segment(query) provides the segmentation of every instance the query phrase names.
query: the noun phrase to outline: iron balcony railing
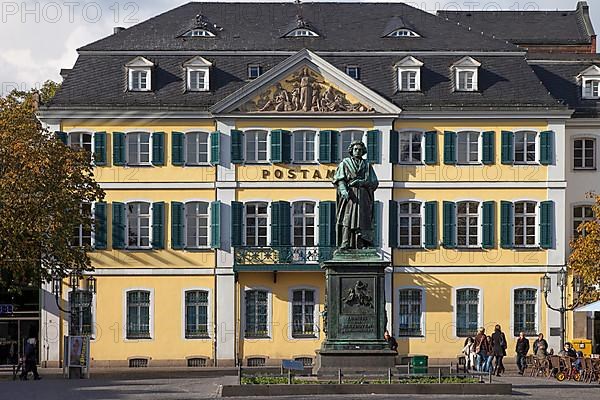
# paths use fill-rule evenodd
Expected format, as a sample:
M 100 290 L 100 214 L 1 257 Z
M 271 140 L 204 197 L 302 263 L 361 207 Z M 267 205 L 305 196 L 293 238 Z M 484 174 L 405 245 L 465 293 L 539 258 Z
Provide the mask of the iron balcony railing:
M 303 265 L 312 264 L 317 265 L 321 262 L 329 260 L 333 258 L 334 246 L 312 246 L 308 247 L 302 246 L 241 246 L 234 248 L 234 265 L 239 266 L 255 266 L 262 265 L 266 266 L 273 265 Z

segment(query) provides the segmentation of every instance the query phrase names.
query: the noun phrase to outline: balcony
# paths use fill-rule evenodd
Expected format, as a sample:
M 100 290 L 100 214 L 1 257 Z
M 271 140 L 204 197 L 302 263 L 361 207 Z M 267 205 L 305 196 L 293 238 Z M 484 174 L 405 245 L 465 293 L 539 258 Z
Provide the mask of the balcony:
M 234 248 L 234 271 L 321 271 L 320 263 L 332 259 L 334 250 L 337 248 L 333 246 L 314 246 L 310 247 L 288 246 L 263 246 L 257 247 L 242 246 Z

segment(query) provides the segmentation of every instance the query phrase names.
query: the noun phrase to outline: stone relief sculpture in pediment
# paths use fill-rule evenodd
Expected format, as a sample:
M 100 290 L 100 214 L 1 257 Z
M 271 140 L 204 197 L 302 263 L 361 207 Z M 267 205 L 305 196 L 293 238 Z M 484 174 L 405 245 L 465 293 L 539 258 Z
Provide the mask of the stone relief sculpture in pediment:
M 348 99 L 347 95 L 325 81 L 316 73 L 305 66 L 301 71 L 294 74 L 288 79 L 277 83 L 259 95 L 257 99 L 249 102 L 241 107 L 241 111 L 252 112 L 322 112 L 326 113 L 337 112 L 374 112 L 374 108 L 363 105 L 359 102 L 354 102 Z

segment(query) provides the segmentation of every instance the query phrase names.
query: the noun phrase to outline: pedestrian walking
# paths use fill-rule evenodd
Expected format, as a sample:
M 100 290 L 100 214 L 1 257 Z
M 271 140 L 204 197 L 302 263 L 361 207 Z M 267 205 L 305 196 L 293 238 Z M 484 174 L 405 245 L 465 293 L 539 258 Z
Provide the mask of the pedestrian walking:
M 21 380 L 27 380 L 28 373 L 32 372 L 35 381 L 41 379 L 38 373 L 37 368 L 37 341 L 35 337 L 31 337 L 27 339 L 24 347 L 25 363 L 21 377 L 20 375 Z
M 491 341 L 492 345 L 493 355 L 495 359 L 495 371 L 497 376 L 502 376 L 499 374 L 504 373 L 505 369 L 502 361 L 504 356 L 506 356 L 506 352 L 507 344 L 505 334 L 501 330 L 501 325 L 497 324 L 491 337 Z
M 524 374 L 524 370 L 527 368 L 526 359 L 528 353 L 530 348 L 530 344 L 528 339 L 526 337 L 524 332 L 519 332 L 519 338 L 517 339 L 515 351 L 517 356 L 516 361 L 520 376 Z
M 476 369 L 476 362 L 477 354 L 475 350 L 475 341 L 473 337 L 469 337 L 464 341 L 464 346 L 462 352 L 465 356 L 466 361 L 465 362 L 467 370 Z

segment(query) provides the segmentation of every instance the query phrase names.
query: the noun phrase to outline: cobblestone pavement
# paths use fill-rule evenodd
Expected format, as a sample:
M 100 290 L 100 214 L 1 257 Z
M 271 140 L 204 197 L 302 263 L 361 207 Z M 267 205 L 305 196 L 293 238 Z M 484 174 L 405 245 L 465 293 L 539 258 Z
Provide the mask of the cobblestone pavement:
M 217 377 L 194 377 L 143 379 L 131 379 L 127 380 L 111 377 L 98 377 L 87 380 L 67 380 L 50 375 L 40 381 L 14 381 L 7 379 L 0 379 L 0 400 L 18 400 L 22 399 L 33 400 L 139 400 L 183 400 L 215 398 L 219 396 L 219 385 L 236 383 L 237 378 L 233 376 Z M 473 400 L 480 398 L 486 400 L 526 399 L 533 400 L 596 399 L 600 398 L 600 384 L 587 385 L 571 382 L 559 383 L 555 380 L 537 379 L 518 377 L 502 377 L 494 380 L 513 384 L 513 396 L 460 396 L 374 395 L 351 396 L 353 395 L 303 397 L 295 396 L 280 397 L 282 399 L 307 400 L 316 398 L 330 400 L 372 399 L 377 400 L 410 399 Z M 256 400 L 266 400 L 267 398 L 252 397 Z

